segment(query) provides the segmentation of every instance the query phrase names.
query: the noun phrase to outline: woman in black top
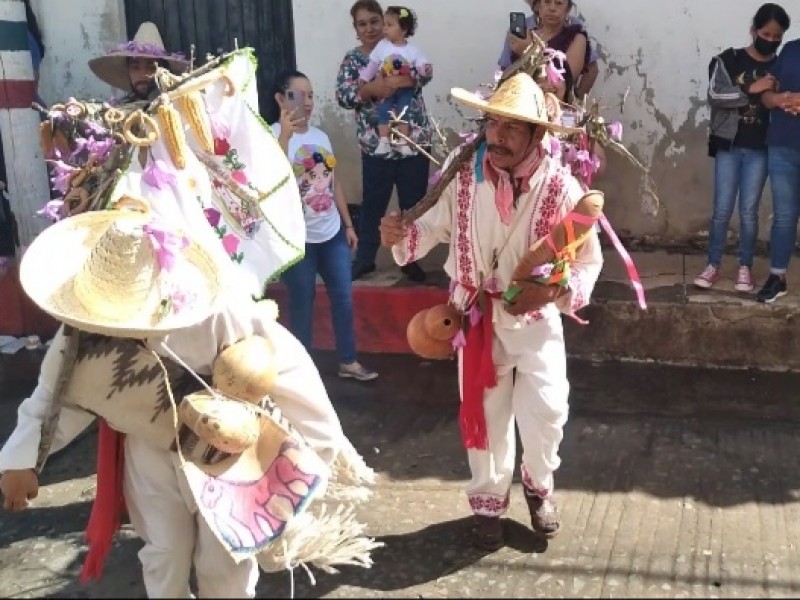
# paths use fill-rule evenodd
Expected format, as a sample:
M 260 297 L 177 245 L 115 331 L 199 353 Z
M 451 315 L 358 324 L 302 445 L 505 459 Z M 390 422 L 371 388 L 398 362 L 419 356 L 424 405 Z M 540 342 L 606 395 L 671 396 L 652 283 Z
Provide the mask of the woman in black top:
M 770 114 L 761 102 L 761 95 L 766 91 L 775 89 L 775 79 L 769 74 L 784 34 L 790 24 L 789 17 L 783 8 L 771 2 L 760 7 L 754 18 L 751 29 L 752 43 L 746 47 L 737 49 L 730 48 L 713 58 L 709 66 L 709 80 L 708 100 L 711 107 L 711 120 L 709 142 L 709 155 L 715 158 L 714 189 L 714 208 L 709 231 L 708 265 L 694 280 L 695 286 L 706 289 L 711 288 L 720 277 L 720 266 L 727 239 L 729 225 L 738 194 L 740 222 L 739 268 L 735 286 L 736 291 L 749 292 L 753 290 L 751 270 L 758 230 L 758 210 L 767 175 L 766 137 Z

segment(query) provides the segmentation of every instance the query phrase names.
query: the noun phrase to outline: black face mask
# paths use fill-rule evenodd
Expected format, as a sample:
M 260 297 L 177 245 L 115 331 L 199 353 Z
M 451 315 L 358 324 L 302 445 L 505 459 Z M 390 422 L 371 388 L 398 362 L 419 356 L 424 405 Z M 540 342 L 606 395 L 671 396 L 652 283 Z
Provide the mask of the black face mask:
M 757 35 L 754 41 L 754 48 L 757 52 L 763 56 L 771 56 L 777 51 L 781 44 L 781 41 L 770 41 L 763 38 Z

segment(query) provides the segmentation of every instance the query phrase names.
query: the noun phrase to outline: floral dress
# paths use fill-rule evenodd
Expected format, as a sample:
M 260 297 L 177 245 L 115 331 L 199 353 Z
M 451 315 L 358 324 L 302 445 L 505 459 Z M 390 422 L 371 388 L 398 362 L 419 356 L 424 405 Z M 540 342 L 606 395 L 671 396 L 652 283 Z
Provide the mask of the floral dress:
M 354 110 L 359 143 L 363 154 L 373 155 L 379 143 L 378 124 L 378 103 L 363 101 L 358 94 L 359 86 L 359 72 L 369 64 L 369 55 L 365 54 L 357 47 L 347 53 L 341 63 L 337 79 L 336 96 L 340 106 L 349 110 Z M 428 148 L 431 144 L 431 126 L 421 91 L 423 86 L 431 80 L 432 76 L 428 73 L 419 73 L 412 69 L 412 75 L 418 83 L 414 91 L 414 97 L 403 119 L 408 121 L 410 129 L 409 137 L 420 146 Z

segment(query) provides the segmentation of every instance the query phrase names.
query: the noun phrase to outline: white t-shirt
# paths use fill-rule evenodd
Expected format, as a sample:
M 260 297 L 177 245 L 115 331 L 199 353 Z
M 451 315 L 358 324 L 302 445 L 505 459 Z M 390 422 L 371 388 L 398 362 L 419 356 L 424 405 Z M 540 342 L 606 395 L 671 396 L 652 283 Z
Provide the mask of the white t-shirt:
M 376 46 L 370 54 L 370 61 L 367 67 L 361 71 L 360 78 L 365 81 L 371 81 L 380 71 L 385 75 L 411 75 L 411 67 L 419 72 L 425 72 L 431 64 L 417 46 L 410 43 L 403 45 L 396 45 L 384 38 Z
M 288 156 L 294 171 L 302 200 L 307 231 L 306 243 L 321 243 L 330 240 L 338 233 L 341 226 L 341 217 L 335 202 L 334 187 L 334 177 L 335 159 L 330 141 L 327 135 L 317 127 L 309 126 L 308 131 L 304 133 L 296 133 L 290 138 L 288 146 Z M 281 130 L 280 122 L 276 122 L 270 127 L 277 138 L 280 134 Z

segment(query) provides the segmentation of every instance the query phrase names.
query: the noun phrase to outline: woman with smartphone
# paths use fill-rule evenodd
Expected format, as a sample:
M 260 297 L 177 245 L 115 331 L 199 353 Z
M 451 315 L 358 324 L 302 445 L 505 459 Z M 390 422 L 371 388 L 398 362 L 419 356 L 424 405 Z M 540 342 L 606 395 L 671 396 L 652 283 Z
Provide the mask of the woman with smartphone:
M 413 69 L 411 75 L 393 75 L 377 77 L 366 83 L 360 80 L 360 72 L 368 66 L 371 53 L 384 37 L 383 9 L 376 0 L 357 0 L 350 10 L 359 45 L 347 52 L 341 64 L 337 79 L 336 95 L 340 107 L 354 111 L 362 159 L 362 182 L 363 194 L 359 223 L 359 245 L 352 267 L 352 280 L 358 279 L 376 270 L 375 261 L 380 244 L 379 224 L 387 209 L 393 191 L 396 186 L 400 210 L 411 209 L 426 193 L 430 171 L 429 160 L 423 155 L 418 153 L 408 156 L 395 152 L 385 155 L 375 154 L 380 142 L 378 105 L 400 89 L 410 88 L 413 95 L 402 120 L 407 121 L 410 140 L 421 147 L 430 148 L 432 129 L 422 95 L 422 89 L 431 79 L 431 74 Z M 412 281 L 423 282 L 427 275 L 415 261 L 402 267 L 401 271 Z
M 272 130 L 292 165 L 300 192 L 306 224 L 306 241 L 304 258 L 285 272 L 282 278 L 289 292 L 290 318 L 290 330 L 310 351 L 312 343 L 313 315 L 317 273 L 322 277 L 330 301 L 332 321 L 339 363 L 338 376 L 369 382 L 379 375 L 357 362 L 353 309 L 350 255 L 357 246 L 358 240 L 341 186 L 335 178 L 336 161 L 330 140 L 324 132 L 308 123 L 314 109 L 314 95 L 311 83 L 305 75 L 298 71 L 287 71 L 277 75 L 274 97 L 280 109 L 280 120 L 272 125 Z
M 525 51 L 532 42 L 531 32 L 539 36 L 548 47 L 563 52 L 566 56 L 564 82 L 556 85 L 547 81 L 538 82 L 543 91 L 556 94 L 562 101 L 570 101 L 576 96 L 583 96 L 588 92 L 596 77 L 596 56 L 592 52 L 585 26 L 581 19 L 570 14 L 575 6 L 573 0 L 525 0 L 531 7 L 533 15 L 522 22 L 523 13 L 512 13 L 509 33 L 498 63 L 499 69 L 505 69 Z M 587 81 L 581 81 L 588 75 Z

